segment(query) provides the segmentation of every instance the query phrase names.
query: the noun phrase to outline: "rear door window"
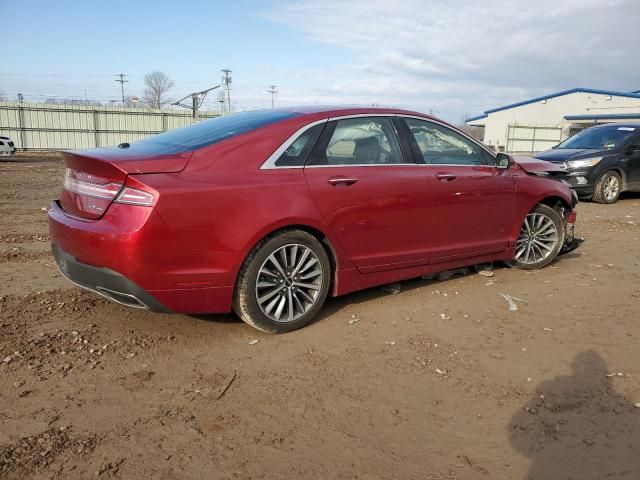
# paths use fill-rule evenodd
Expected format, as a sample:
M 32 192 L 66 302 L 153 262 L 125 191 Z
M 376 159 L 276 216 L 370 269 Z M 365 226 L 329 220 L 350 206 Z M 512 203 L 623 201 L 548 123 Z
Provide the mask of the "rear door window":
M 392 121 L 387 117 L 359 117 L 338 120 L 330 124 L 326 133 L 309 161 L 307 165 L 326 165 L 330 166 L 351 165 L 391 165 L 404 163 L 396 131 Z

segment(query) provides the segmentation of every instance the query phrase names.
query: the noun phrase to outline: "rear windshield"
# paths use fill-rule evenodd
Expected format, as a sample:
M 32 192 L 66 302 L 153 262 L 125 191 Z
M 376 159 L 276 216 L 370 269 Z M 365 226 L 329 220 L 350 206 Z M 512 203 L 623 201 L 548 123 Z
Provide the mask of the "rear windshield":
M 622 145 L 636 131 L 635 127 L 617 126 L 607 126 L 587 129 L 580 132 L 558 145 L 557 148 L 564 149 L 611 149 Z
M 132 143 L 128 149 L 131 153 L 158 154 L 168 154 L 198 149 L 267 125 L 301 115 L 299 113 L 284 111 L 265 110 L 261 111 L 243 112 L 202 121 L 193 125 L 176 129 Z

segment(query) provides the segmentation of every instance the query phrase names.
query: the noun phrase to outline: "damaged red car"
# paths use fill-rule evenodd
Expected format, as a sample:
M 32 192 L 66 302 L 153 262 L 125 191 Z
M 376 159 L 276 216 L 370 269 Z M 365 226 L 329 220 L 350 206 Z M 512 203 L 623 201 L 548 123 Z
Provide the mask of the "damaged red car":
M 491 261 L 505 261 L 517 268 L 534 269 L 546 266 L 564 249 L 572 248 L 577 196 L 562 178 L 563 168 L 543 161 L 497 154 L 455 127 L 422 113 L 383 108 L 320 108 L 316 107 L 249 112 L 221 117 L 117 147 L 64 152 L 67 167 L 60 199 L 53 202 L 49 214 L 53 254 L 62 273 L 74 283 L 121 304 L 160 312 L 203 313 L 235 312 L 246 322 L 264 331 L 282 333 L 304 326 L 319 312 L 326 298 L 435 272 Z

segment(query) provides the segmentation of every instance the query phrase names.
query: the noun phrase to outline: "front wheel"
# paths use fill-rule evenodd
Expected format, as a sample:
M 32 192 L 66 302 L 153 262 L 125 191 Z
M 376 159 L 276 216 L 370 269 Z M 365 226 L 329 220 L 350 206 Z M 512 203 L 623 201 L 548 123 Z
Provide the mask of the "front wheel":
M 554 260 L 562 248 L 565 236 L 564 223 L 562 216 L 554 209 L 546 205 L 539 204 L 526 216 L 516 243 L 514 259 L 507 263 L 511 266 L 522 269 L 531 270 L 542 268 L 546 266 Z
M 300 328 L 309 323 L 322 307 L 328 292 L 331 274 L 331 269 L 327 252 L 319 240 L 305 231 L 291 230 L 269 237 L 258 244 L 245 260 L 238 277 L 234 298 L 234 311 L 242 320 L 260 330 L 272 333 L 284 333 Z
M 621 177 L 616 171 L 607 171 L 599 178 L 594 189 L 593 200 L 598 203 L 611 204 L 615 203 L 618 199 L 620 195 L 622 182 L 621 181 Z

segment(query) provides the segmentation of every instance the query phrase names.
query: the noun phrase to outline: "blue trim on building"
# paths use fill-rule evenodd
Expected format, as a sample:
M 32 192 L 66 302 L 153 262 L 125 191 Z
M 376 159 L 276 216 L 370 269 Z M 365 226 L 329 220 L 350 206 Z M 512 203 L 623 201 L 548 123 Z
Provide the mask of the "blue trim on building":
M 483 115 L 473 117 L 467 120 L 467 122 L 486 117 L 491 113 L 513 108 L 550 99 L 574 93 L 588 93 L 597 94 L 640 99 L 640 91 L 632 92 L 622 92 L 618 91 L 583 88 L 578 87 L 539 97 L 499 107 L 485 111 Z
M 640 119 L 640 113 L 631 113 L 627 114 L 596 114 L 574 115 L 570 115 L 564 116 L 564 119 L 569 121 L 574 120 L 612 120 L 635 119 Z
M 484 114 L 468 118 L 465 122 L 475 121 L 480 119 L 487 118 L 488 116 L 487 114 Z

